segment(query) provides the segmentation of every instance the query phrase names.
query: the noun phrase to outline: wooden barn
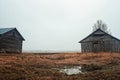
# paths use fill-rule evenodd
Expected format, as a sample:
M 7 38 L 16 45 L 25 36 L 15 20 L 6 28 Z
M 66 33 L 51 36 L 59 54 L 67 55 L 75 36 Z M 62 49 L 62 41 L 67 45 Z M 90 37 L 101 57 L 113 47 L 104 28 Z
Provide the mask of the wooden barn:
M 115 52 L 119 53 L 120 51 L 120 40 L 116 38 L 111 35 L 100 29 L 98 29 L 92 33 L 82 40 L 78 42 L 81 43 L 81 51 L 84 52 L 96 52 L 94 53 L 101 52 Z
M 16 28 L 0 28 L 0 52 L 9 53 L 15 52 L 16 53 L 21 53 L 22 51 L 22 44 L 24 40 L 25 40 L 22 36 L 18 31 Z

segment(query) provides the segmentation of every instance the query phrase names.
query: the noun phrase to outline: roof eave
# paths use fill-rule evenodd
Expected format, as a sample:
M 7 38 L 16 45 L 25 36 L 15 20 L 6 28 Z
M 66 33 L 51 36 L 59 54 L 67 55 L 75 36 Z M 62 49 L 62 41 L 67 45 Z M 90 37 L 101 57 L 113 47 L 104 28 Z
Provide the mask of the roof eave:
M 120 41 L 119 39 L 107 33 L 100 29 L 97 29 L 97 30 L 93 32 L 89 35 L 77 43 L 81 43 L 87 38 L 97 31 L 100 30 L 106 34 L 119 41 Z
M 21 34 L 19 32 L 16 28 L 13 29 L 16 29 L 16 30 L 19 34 L 21 37 L 24 42 L 25 40 Z
M 82 41 L 77 42 L 80 43 L 82 43 Z

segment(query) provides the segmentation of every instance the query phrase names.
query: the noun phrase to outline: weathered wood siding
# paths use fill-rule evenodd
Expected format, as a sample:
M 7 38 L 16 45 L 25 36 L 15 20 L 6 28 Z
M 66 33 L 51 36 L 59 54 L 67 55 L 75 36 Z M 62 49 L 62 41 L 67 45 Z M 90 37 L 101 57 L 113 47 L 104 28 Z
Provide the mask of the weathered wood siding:
M 84 40 L 83 40 L 81 44 L 81 48 L 82 52 L 116 52 L 120 53 L 120 41 L 107 34 L 103 33 L 105 32 L 99 31 L 95 33 L 90 36 Z
M 6 52 L 14 52 L 21 53 L 22 51 L 22 40 L 20 36 L 18 35 L 18 31 L 17 33 L 14 29 L 13 31 L 11 31 L 1 36 L 0 41 L 0 50 Z

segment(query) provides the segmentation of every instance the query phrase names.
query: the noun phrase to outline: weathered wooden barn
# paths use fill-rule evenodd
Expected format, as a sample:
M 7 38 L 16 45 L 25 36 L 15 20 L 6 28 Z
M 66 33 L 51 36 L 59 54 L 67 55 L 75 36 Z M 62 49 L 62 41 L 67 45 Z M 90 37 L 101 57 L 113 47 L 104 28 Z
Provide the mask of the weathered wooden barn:
M 25 40 L 22 36 L 18 31 L 16 28 L 0 28 L 0 52 L 11 53 L 11 52 L 20 53 L 22 52 L 22 44 L 24 40 Z
M 94 53 L 101 52 L 115 52 L 119 53 L 120 51 L 120 40 L 107 33 L 100 29 L 98 29 L 92 33 L 82 40 L 78 42 L 81 43 L 81 51 L 84 52 L 96 52 Z

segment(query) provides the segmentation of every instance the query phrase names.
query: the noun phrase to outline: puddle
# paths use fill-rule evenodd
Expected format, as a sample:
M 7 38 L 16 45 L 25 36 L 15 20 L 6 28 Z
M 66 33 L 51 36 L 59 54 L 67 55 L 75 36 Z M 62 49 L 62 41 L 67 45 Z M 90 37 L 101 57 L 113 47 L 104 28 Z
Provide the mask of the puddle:
M 65 67 L 62 69 L 60 69 L 60 72 L 62 72 L 68 75 L 79 74 L 77 73 L 82 73 L 81 68 L 81 66 L 75 66 L 71 67 Z

